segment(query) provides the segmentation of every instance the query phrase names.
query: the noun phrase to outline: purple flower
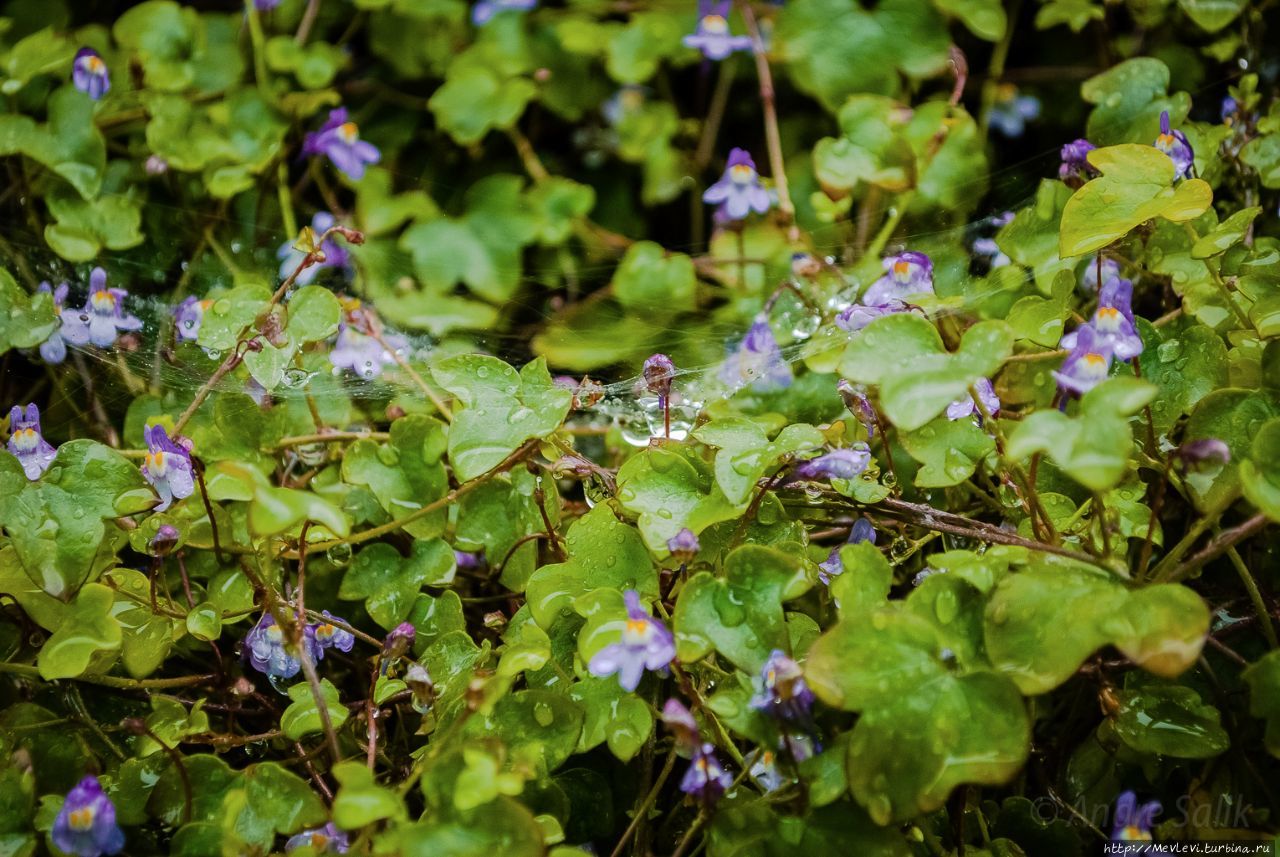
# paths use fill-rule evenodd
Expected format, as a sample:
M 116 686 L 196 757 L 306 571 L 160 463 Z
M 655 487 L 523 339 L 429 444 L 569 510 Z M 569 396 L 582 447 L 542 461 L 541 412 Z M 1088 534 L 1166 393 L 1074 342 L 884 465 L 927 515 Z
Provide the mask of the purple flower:
M 994 237 L 985 237 L 975 239 L 972 245 L 973 254 L 986 260 L 990 270 L 1010 265 L 1012 260 L 1000 247 Z
M 1081 288 L 1091 295 L 1099 293 L 1104 285 L 1120 277 L 1120 265 L 1114 260 L 1103 256 L 1100 265 L 1096 255 L 1089 260 L 1082 273 L 1080 281 Z
M 80 857 L 97 857 L 119 853 L 124 849 L 125 839 L 123 832 L 117 824 L 114 804 L 103 791 L 96 776 L 86 776 L 68 793 L 50 831 L 52 840 L 59 850 Z
M 730 7 L 730 2 L 715 2 L 707 4 L 700 3 L 700 17 L 694 34 L 686 35 L 683 39 L 683 43 L 686 47 L 700 50 L 706 59 L 719 61 L 725 59 L 737 50 L 748 50 L 752 48 L 752 39 L 748 36 L 735 36 L 730 34 L 727 17 Z
M 19 406 L 13 406 L 10 413 L 10 435 L 7 445 L 8 450 L 18 459 L 27 478 L 31 481 L 38 480 L 55 458 L 56 450 L 42 437 L 39 410 L 36 404 L 30 402 L 25 411 Z
M 169 524 L 161 524 L 147 544 L 147 551 L 151 556 L 162 557 L 169 555 L 178 545 L 180 538 L 180 533 L 177 528 Z
M 686 527 L 681 529 L 678 533 L 667 541 L 667 546 L 673 557 L 682 562 L 686 562 L 693 558 L 700 549 L 699 540 L 692 530 Z
M 349 251 L 331 237 L 324 240 L 319 249 L 324 253 L 324 260 L 315 262 L 300 273 L 295 281 L 295 285 L 302 286 L 312 283 L 320 271 L 327 268 L 338 268 L 349 274 L 351 265 Z M 281 245 L 276 253 L 280 260 L 279 277 L 282 282 L 293 274 L 306 257 L 306 253 L 296 248 L 291 240 Z M 331 212 L 319 211 L 313 217 L 310 226 L 317 241 L 337 222 Z
M 38 286 L 38 291 L 51 293 L 54 306 L 55 315 L 59 318 L 60 324 L 39 347 L 41 358 L 48 364 L 54 365 L 62 363 L 66 356 L 66 344 L 61 329 L 61 319 L 64 303 L 70 288 L 66 282 L 62 283 L 54 290 L 48 282 L 43 282 Z
M 476 26 L 483 26 L 497 14 L 506 11 L 517 11 L 521 12 L 531 10 L 537 6 L 538 0 L 480 0 L 472 8 L 472 23 Z
M 595 677 L 605 677 L 617 674 L 621 687 L 628 691 L 635 691 L 645 670 L 656 671 L 667 667 L 675 657 L 674 637 L 662 623 L 649 615 L 641 606 L 639 594 L 634 590 L 627 590 L 624 594 L 628 617 L 619 642 L 608 645 L 593 655 L 588 666 L 589 672 Z
M 369 380 L 378 376 L 385 366 L 395 363 L 394 356 L 372 337 L 357 330 L 350 324 L 345 321 L 340 323 L 336 341 L 329 355 L 331 363 L 338 369 L 348 369 L 362 378 Z M 382 337 L 389 345 L 398 350 L 408 345 L 402 336 L 386 334 Z
M 861 301 L 865 306 L 892 306 L 897 302 L 903 302 L 906 296 L 923 293 L 933 293 L 932 262 L 926 254 L 913 251 L 906 252 L 885 258 L 882 263 L 886 273 L 868 288 Z
M 815 698 L 804 679 L 802 670 L 798 663 L 780 650 L 775 649 L 771 653 L 756 680 L 756 692 L 750 702 L 750 707 L 782 722 L 802 725 L 807 728 L 812 725 L 812 708 Z
M 255 8 L 259 11 L 268 11 L 277 7 L 282 0 L 254 0 Z
M 1183 443 L 1176 451 L 1176 454 L 1186 467 L 1193 470 L 1210 469 L 1214 467 L 1220 468 L 1230 462 L 1231 458 L 1230 450 L 1226 443 L 1217 438 L 1203 438 Z
M 334 624 L 334 620 L 346 624 L 344 620 L 333 616 L 326 610 L 321 613 L 326 621 L 320 622 L 312 626 L 312 632 L 318 648 L 317 660 L 322 659 L 325 649 L 334 648 L 344 652 L 350 652 L 354 646 L 355 638 L 351 632 Z M 413 628 L 409 625 L 409 631 L 413 633 Z
M 1161 131 L 1153 145 L 1172 159 L 1175 169 L 1175 179 L 1186 177 L 1190 175 L 1194 165 L 1194 153 L 1185 134 L 1181 130 L 1171 130 L 1169 114 L 1166 110 L 1161 115 L 1160 125 Z
M 1162 810 L 1159 801 L 1152 801 L 1139 806 L 1134 791 L 1126 791 L 1117 798 L 1111 841 L 1152 841 L 1152 829 L 1155 817 Z
M 474 570 L 483 568 L 486 564 L 482 552 L 468 552 L 455 550 L 454 552 L 456 565 L 458 570 Z
M 78 51 L 73 61 L 72 78 L 75 88 L 86 94 L 93 100 L 101 99 L 110 89 L 110 80 L 108 68 L 98 52 L 85 46 Z
M 646 359 L 644 363 L 642 372 L 647 391 L 659 397 L 659 407 L 664 407 L 667 399 L 670 395 L 672 384 L 675 374 L 675 367 L 673 361 L 665 354 L 657 353 Z
M 190 295 L 180 303 L 174 312 L 176 338 L 180 342 L 197 340 L 204 315 L 212 305 L 214 301 L 208 299 L 202 300 Z
M 601 113 L 609 125 L 616 128 L 629 116 L 639 111 L 643 106 L 650 90 L 645 87 L 637 85 L 625 85 L 619 89 L 601 105 Z
M 144 436 L 149 450 L 142 465 L 142 473 L 159 495 L 161 502 L 153 511 L 163 511 L 169 508 L 175 499 L 181 499 L 190 496 L 194 489 L 193 469 L 189 450 L 170 439 L 163 426 L 157 424 L 144 429 Z
M 310 847 L 315 854 L 346 854 L 350 845 L 347 834 L 339 829 L 332 821 L 322 827 L 304 831 L 293 836 L 288 839 L 285 846 L 286 853 L 305 847 Z
M 61 315 L 63 324 L 61 332 L 63 338 L 74 345 L 81 346 L 89 343 L 101 347 L 108 347 L 114 344 L 119 331 L 130 331 L 142 329 L 143 323 L 133 315 L 124 313 L 123 303 L 128 294 L 123 288 L 106 288 L 107 274 L 100 266 L 92 270 L 90 280 L 91 292 L 85 307 L 78 311 L 63 309 Z
M 1086 328 L 1091 328 L 1096 345 L 1108 349 L 1113 356 L 1123 361 L 1129 361 L 1143 352 L 1143 342 L 1136 331 L 1131 306 L 1133 282 L 1117 277 L 1104 282 L 1099 297 L 1099 305 L 1091 322 L 1063 336 L 1059 347 L 1070 349 L 1074 348 L 1081 332 Z
M 743 220 L 752 212 L 763 214 L 772 207 L 772 199 L 768 191 L 762 187 L 753 159 L 745 149 L 733 148 L 730 153 L 727 166 L 721 178 L 704 192 L 703 202 L 720 206 L 719 211 L 731 221 Z
M 409 648 L 416 637 L 416 629 L 410 622 L 402 622 L 393 629 L 384 640 L 382 654 L 384 659 L 393 659 L 402 656 Z M 343 651 L 349 651 L 349 647 Z
M 750 383 L 759 391 L 789 386 L 793 379 L 791 369 L 782 356 L 781 350 L 771 329 L 767 316 L 763 314 L 758 315 L 736 350 L 732 351 L 722 367 L 719 377 L 725 384 L 735 388 Z
M 1074 187 L 1078 187 L 1089 180 L 1098 175 L 1098 171 L 1089 162 L 1087 158 L 1088 153 L 1096 148 L 1088 139 L 1079 138 L 1062 146 L 1060 154 L 1061 160 L 1059 171 L 1059 179 Z
M 1059 370 L 1053 373 L 1061 389 L 1068 392 L 1082 395 L 1107 378 L 1113 356 L 1110 347 L 1104 342 L 1099 341 L 1094 329 L 1089 325 L 1083 325 L 1077 330 L 1072 349 Z
M 694 797 L 705 804 L 710 804 L 719 799 L 732 784 L 733 779 L 720 763 L 715 754 L 713 744 L 705 743 L 695 751 L 690 765 L 680 784 L 681 791 Z
M 291 678 L 301 670 L 301 662 L 299 657 L 289 652 L 283 630 L 270 613 L 264 613 L 255 627 L 245 635 L 243 647 L 244 653 L 251 666 L 271 678 Z M 314 631 L 311 626 L 305 626 L 303 636 L 303 644 L 314 663 L 322 658 L 322 651 L 315 638 Z
M 699 726 L 688 708 L 676 699 L 670 697 L 665 704 L 661 716 L 662 721 L 675 738 L 676 746 L 688 752 L 693 752 L 699 747 L 701 743 Z
M 844 545 L 840 545 L 833 548 L 824 562 L 820 563 L 818 576 L 823 585 L 830 585 L 832 578 L 843 573 L 844 569 L 840 554 Z M 851 526 L 846 544 L 855 544 L 868 541 L 872 545 L 876 544 L 877 535 L 873 526 L 867 518 L 861 517 Z
M 1000 401 L 995 392 L 991 381 L 986 378 L 979 378 L 974 385 L 980 398 L 981 403 L 987 412 L 993 416 L 998 413 L 1000 406 Z M 967 392 L 949 405 L 946 411 L 946 415 L 949 420 L 957 420 L 972 416 L 978 409 L 971 394 Z
M 1222 122 L 1227 125 L 1233 125 L 1237 118 L 1237 114 L 1240 109 L 1240 105 L 1234 97 L 1228 95 L 1222 100 L 1220 111 L 1220 117 Z
M 339 108 L 330 112 L 328 120 L 319 131 L 307 134 L 301 154 L 308 155 L 324 154 L 333 163 L 334 167 L 355 182 L 363 177 L 367 165 L 378 163 L 380 159 L 380 151 L 371 144 L 360 139 L 358 126 L 349 120 L 346 108 Z
M 880 317 L 903 311 L 907 308 L 905 304 L 896 300 L 892 300 L 882 305 L 867 305 L 855 303 L 841 311 L 835 318 L 836 325 L 847 332 L 858 332 Z
M 1010 138 L 1021 137 L 1025 130 L 1026 122 L 1037 118 L 1040 112 L 1040 101 L 1034 96 L 1020 95 L 1017 87 L 1012 84 L 1005 83 L 998 87 L 996 100 L 989 113 L 989 125 Z
M 854 479 L 864 471 L 870 462 L 870 451 L 865 443 L 858 442 L 853 447 L 832 450 L 828 453 L 798 464 L 793 473 L 794 479 L 804 481 L 818 481 L 834 479 Z

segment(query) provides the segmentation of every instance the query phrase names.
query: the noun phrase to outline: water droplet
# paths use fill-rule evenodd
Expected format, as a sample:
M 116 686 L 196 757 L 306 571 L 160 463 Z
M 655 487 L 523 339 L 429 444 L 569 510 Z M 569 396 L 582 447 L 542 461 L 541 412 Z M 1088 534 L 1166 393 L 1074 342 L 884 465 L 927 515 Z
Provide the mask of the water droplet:
M 231 301 L 224 299 L 218 299 L 213 305 L 211 309 L 215 315 L 224 316 L 230 312 L 232 308 Z
M 343 566 L 350 562 L 352 555 L 352 548 L 350 544 L 344 542 L 332 546 L 326 550 L 326 559 L 335 566 Z
M 308 372 L 304 369 L 296 367 L 291 367 L 284 370 L 281 380 L 283 384 L 287 387 L 296 389 L 305 386 L 317 373 Z
M 939 623 L 948 624 L 956 618 L 959 610 L 959 605 L 954 592 L 949 589 L 943 589 L 938 595 L 934 603 L 934 611 Z
M 533 706 L 533 711 L 534 719 L 541 727 L 549 727 L 554 720 L 554 714 L 549 704 L 539 702 Z
M 522 406 L 510 412 L 507 421 L 508 423 L 514 425 L 527 419 L 534 414 L 533 410 L 527 407 Z

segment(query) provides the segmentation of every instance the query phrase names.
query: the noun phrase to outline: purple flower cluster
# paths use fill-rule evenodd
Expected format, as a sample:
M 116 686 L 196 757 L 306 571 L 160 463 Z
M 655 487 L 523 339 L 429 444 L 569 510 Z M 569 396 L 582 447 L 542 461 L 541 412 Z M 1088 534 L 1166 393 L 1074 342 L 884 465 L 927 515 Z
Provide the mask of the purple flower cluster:
M 281 628 L 270 613 L 264 613 L 257 624 L 245 635 L 243 651 L 251 666 L 272 678 L 291 678 L 301 670 L 301 654 L 291 651 Z M 324 621 L 304 625 L 302 645 L 313 662 L 322 660 L 327 649 L 334 648 L 344 652 L 350 652 L 354 645 L 355 635 L 334 623 L 343 621 L 323 611 Z
M 110 81 L 109 70 L 99 54 L 91 48 L 83 47 L 77 53 L 72 64 L 72 79 L 74 87 L 94 100 L 100 100 L 110 89 Z
M 1071 393 L 1082 394 L 1091 389 L 1108 376 L 1112 358 L 1128 362 L 1143 352 L 1143 342 L 1137 332 L 1131 306 L 1133 287 L 1132 282 L 1119 276 L 1117 268 L 1104 269 L 1104 276 L 1112 274 L 1099 288 L 1098 307 L 1091 321 L 1063 336 L 1060 346 L 1071 351 L 1060 369 L 1055 375 L 1061 388 Z
M 733 782 L 733 778 L 723 766 L 716 755 L 714 745 L 708 743 L 704 743 L 695 750 L 690 765 L 680 783 L 680 790 L 692 796 L 705 805 L 709 805 L 721 798 Z
M 79 857 L 95 857 L 118 854 L 124 849 L 125 835 L 116 822 L 116 811 L 113 803 L 103 791 L 96 776 L 86 776 L 68 793 L 50 831 L 50 838 L 60 851 Z
M 783 357 L 780 347 L 773 333 L 766 315 L 762 313 L 756 317 L 740 344 L 726 359 L 719 374 L 720 380 L 728 386 L 736 388 L 750 384 L 758 391 L 789 387 L 794 377 L 789 365 Z
M 906 297 L 917 294 L 933 293 L 933 263 L 926 254 L 914 251 L 905 252 L 885 258 L 882 262 L 885 273 L 869 287 L 859 302 L 850 305 L 837 316 L 836 325 L 852 333 L 861 330 L 877 318 L 907 309 Z
M 634 691 L 646 670 L 655 672 L 666 668 L 675 659 L 675 646 L 673 634 L 658 620 L 649 615 L 642 607 L 639 594 L 634 590 L 627 590 L 624 594 L 627 613 L 627 619 L 619 641 L 605 646 L 592 657 L 588 665 L 589 672 L 594 676 L 602 678 L 617 674 L 620 686 L 627 691 Z
M 1059 169 L 1059 178 L 1065 183 L 1072 187 L 1077 188 L 1098 175 L 1097 169 L 1089 162 L 1087 157 L 1089 152 L 1093 151 L 1096 147 L 1087 139 L 1079 138 L 1063 146 L 1060 153 L 1061 161 Z
M 189 447 L 170 438 L 162 425 L 152 425 L 143 431 L 148 450 L 142 465 L 142 475 L 152 484 L 162 502 L 154 508 L 155 512 L 169 509 L 175 499 L 184 499 L 194 492 L 193 468 Z
M 18 459 L 28 480 L 33 481 L 37 480 L 51 464 L 56 455 L 56 449 L 42 437 L 39 409 L 35 403 L 27 404 L 25 411 L 19 406 L 13 406 L 10 413 L 10 435 L 7 445 L 8 451 Z
M 816 698 L 804 679 L 802 670 L 799 664 L 780 650 L 773 650 L 768 658 L 756 680 L 756 692 L 750 702 L 750 707 L 782 723 L 798 725 L 808 730 L 812 728 L 812 707 Z
M 353 181 L 359 181 L 363 176 L 368 165 L 378 163 L 381 157 L 379 150 L 369 142 L 360 139 L 358 126 L 348 119 L 348 112 L 344 107 L 330 111 L 328 121 L 316 132 L 307 133 L 302 150 L 302 155 L 324 155 L 341 172 Z
M 717 213 L 721 221 L 740 221 L 753 212 L 764 215 L 773 205 L 773 197 L 761 184 L 754 161 L 746 149 L 732 148 L 726 168 L 721 178 L 704 192 L 702 201 L 718 206 Z
M 753 42 L 749 36 L 736 36 L 731 34 L 727 18 L 731 5 L 730 0 L 720 0 L 722 2 L 700 3 L 700 15 L 695 32 L 684 37 L 682 42 L 686 47 L 699 50 L 707 60 L 721 61 L 738 50 L 750 50 Z
M 1166 111 L 1161 113 L 1160 126 L 1161 132 L 1156 139 L 1153 145 L 1172 159 L 1175 169 L 1175 179 L 1189 177 L 1193 171 L 1194 163 L 1194 152 L 1185 134 L 1180 130 L 1171 129 L 1169 113 Z

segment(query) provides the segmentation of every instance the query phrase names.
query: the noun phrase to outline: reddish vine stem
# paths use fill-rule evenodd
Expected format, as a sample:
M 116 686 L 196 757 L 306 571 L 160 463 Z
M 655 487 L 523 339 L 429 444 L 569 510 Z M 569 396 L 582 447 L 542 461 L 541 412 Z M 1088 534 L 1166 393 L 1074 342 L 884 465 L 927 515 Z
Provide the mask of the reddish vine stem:
M 759 87 L 771 168 L 778 194 L 779 210 L 788 229 L 788 239 L 792 244 L 799 242 L 799 230 L 795 220 L 795 210 L 790 196 L 783 155 L 775 99 L 775 89 L 766 50 L 754 12 L 749 2 L 739 0 L 738 5 L 751 38 L 759 82 Z

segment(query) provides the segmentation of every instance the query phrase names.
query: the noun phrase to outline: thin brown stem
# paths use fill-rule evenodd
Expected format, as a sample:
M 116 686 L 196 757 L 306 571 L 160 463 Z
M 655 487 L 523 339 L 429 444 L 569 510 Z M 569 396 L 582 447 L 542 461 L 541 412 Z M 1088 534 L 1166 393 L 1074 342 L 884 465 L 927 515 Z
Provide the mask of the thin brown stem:
M 788 229 L 788 240 L 793 243 L 799 242 L 799 230 L 795 220 L 795 210 L 790 196 L 783 155 L 775 99 L 775 89 L 766 50 L 754 12 L 747 0 L 739 0 L 738 5 L 752 41 L 759 82 L 760 95 L 765 126 L 766 140 L 774 182 L 778 193 L 779 210 Z

